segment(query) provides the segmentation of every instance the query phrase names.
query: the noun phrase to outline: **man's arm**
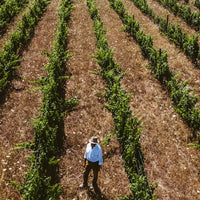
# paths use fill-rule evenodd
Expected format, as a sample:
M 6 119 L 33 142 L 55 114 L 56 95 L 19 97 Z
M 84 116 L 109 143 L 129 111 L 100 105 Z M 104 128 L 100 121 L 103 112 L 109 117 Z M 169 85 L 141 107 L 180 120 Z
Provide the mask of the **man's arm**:
M 101 147 L 99 146 L 100 147 L 99 150 L 99 165 L 101 166 L 103 164 L 103 160 L 102 151 Z
M 84 161 L 83 165 L 85 168 L 87 157 L 87 152 L 88 144 L 87 144 L 84 156 Z
M 83 166 L 85 167 L 86 163 L 86 160 L 88 159 L 84 158 L 84 162 Z

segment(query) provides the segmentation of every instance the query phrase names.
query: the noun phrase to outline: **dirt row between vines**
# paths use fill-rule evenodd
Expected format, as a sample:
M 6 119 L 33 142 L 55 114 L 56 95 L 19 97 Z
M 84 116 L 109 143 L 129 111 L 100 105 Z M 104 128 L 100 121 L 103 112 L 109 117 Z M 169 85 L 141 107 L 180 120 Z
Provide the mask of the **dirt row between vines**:
M 200 199 L 199 193 L 199 169 L 200 153 L 195 149 L 187 147 L 188 138 L 192 133 L 173 110 L 171 101 L 168 94 L 165 89 L 161 87 L 160 83 L 152 77 L 150 70 L 146 68 L 147 61 L 142 57 L 141 52 L 137 44 L 126 34 L 120 31 L 124 28 L 118 16 L 109 6 L 109 2 L 106 0 L 97 0 L 97 5 L 100 11 L 101 18 L 104 22 L 104 27 L 108 30 L 106 36 L 110 46 L 115 52 L 115 60 L 122 65 L 123 71 L 129 71 L 122 81 L 123 86 L 132 96 L 130 105 L 134 113 L 138 115 L 142 120 L 143 124 L 143 132 L 141 142 L 146 159 L 145 164 L 150 183 L 158 182 L 158 186 L 156 190 L 159 199 L 186 199 L 191 200 L 196 199 Z M 173 58 L 175 64 L 180 62 L 180 58 L 177 54 L 177 49 L 161 36 L 156 26 L 136 8 L 128 1 L 124 1 L 128 12 L 135 15 L 135 19 L 139 21 L 142 25 L 142 29 L 146 32 L 156 37 L 155 45 L 159 48 L 159 46 L 167 46 L 171 45 L 169 49 L 175 54 Z M 195 78 L 192 73 L 191 79 Z
M 0 185 L 0 199 L 6 198 L 7 199 L 20 200 L 21 196 L 17 190 L 11 185 L 10 181 L 16 181 L 23 182 L 24 173 L 26 172 L 29 165 L 25 157 L 29 155 L 28 151 L 23 150 L 17 151 L 13 151 L 13 149 L 18 143 L 32 141 L 33 139 L 33 129 L 31 123 L 34 117 L 38 116 L 39 110 L 42 103 L 42 95 L 39 90 L 33 91 L 36 86 L 30 81 L 38 80 L 40 75 L 45 75 L 46 73 L 43 69 L 48 62 L 46 56 L 42 55 L 39 51 L 51 51 L 57 24 L 57 9 L 59 5 L 59 1 L 55 0 L 52 0 L 51 4 L 47 8 L 47 10 L 38 24 L 35 30 L 34 36 L 27 49 L 23 54 L 23 61 L 21 62 L 21 66 L 17 72 L 23 79 L 21 80 L 12 80 L 13 88 L 10 92 L 6 100 L 5 104 L 2 105 L 0 109 Z

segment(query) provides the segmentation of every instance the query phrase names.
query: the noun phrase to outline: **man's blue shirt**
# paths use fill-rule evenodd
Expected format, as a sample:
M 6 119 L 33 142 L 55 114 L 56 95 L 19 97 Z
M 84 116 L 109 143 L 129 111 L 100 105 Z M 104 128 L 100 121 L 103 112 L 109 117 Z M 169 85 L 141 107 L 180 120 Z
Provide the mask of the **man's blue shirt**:
M 99 165 L 102 165 L 103 163 L 102 150 L 101 148 L 97 143 L 93 149 L 92 148 L 91 143 L 88 143 L 86 149 L 84 156 L 84 158 L 92 162 L 96 162 L 99 161 Z

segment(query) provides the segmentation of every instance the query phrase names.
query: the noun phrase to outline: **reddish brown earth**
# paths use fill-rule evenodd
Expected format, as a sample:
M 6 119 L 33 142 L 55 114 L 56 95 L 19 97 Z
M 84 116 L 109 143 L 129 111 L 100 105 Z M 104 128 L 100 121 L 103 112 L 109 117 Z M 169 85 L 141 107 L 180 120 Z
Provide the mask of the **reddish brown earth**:
M 101 18 L 107 31 L 106 35 L 109 45 L 115 52 L 114 58 L 122 67 L 122 71 L 128 72 L 121 83 L 124 89 L 131 94 L 130 106 L 133 113 L 139 117 L 143 123 L 143 129 L 141 139 L 142 148 L 146 159 L 145 166 L 150 184 L 157 182 L 158 186 L 156 192 L 159 200 L 200 200 L 200 188 L 199 184 L 200 178 L 200 151 L 188 146 L 189 137 L 193 134 L 175 112 L 168 93 L 152 75 L 150 70 L 145 66 L 149 63 L 142 55 L 137 43 L 125 33 L 121 31 L 124 27 L 118 15 L 110 8 L 108 0 L 97 0 L 96 4 L 99 9 Z M 97 49 L 95 45 L 96 40 L 93 31 L 93 23 L 89 16 L 88 9 L 84 0 L 74 0 L 75 8 L 72 13 L 72 19 L 69 27 L 68 40 L 68 48 L 74 55 L 67 63 L 67 72 L 72 74 L 71 79 L 67 80 L 65 91 L 66 98 L 77 96 L 80 102 L 78 106 L 64 117 L 65 142 L 64 140 L 65 149 L 59 163 L 59 171 L 60 183 L 63 188 L 62 200 L 83 200 L 96 199 L 93 192 L 88 192 L 78 188 L 83 178 L 83 155 L 90 136 L 97 135 L 101 143 L 114 128 L 112 116 L 103 106 L 105 102 L 97 93 L 104 93 L 106 85 L 100 76 L 94 75 L 91 71 L 98 72 L 99 66 L 92 57 Z M 13 84 L 15 89 L 11 91 L 5 103 L 1 108 L 0 141 L 0 198 L 7 198 L 16 200 L 21 199 L 20 194 L 10 185 L 10 180 L 23 182 L 23 173 L 27 170 L 28 164 L 25 158 L 29 153 L 23 150 L 17 151 L 11 150 L 20 142 L 33 140 L 33 130 L 30 123 L 38 113 L 42 102 L 40 91 L 33 91 L 34 86 L 30 81 L 38 79 L 39 75 L 44 75 L 43 67 L 48 62 L 45 56 L 40 54 L 40 51 L 51 51 L 53 41 L 57 23 L 57 16 L 56 11 L 59 5 L 58 1 L 52 0 L 45 14 L 36 29 L 34 37 L 29 46 L 23 55 L 24 59 L 18 72 L 24 79 L 24 81 L 14 80 Z M 158 27 L 135 7 L 131 1 L 123 0 L 129 14 L 134 14 L 136 19 L 142 24 L 141 29 L 154 37 L 154 47 L 167 50 L 170 69 L 180 72 L 180 80 L 190 79 L 190 85 L 195 86 L 195 93 L 200 94 L 198 78 L 199 72 L 185 56 L 159 32 Z M 123 167 L 120 149 L 117 139 L 113 137 L 109 146 L 102 144 L 104 163 L 99 174 L 98 184 L 105 199 L 113 200 L 118 199 L 118 195 L 130 194 L 128 179 Z M 89 176 L 90 185 L 93 176 Z

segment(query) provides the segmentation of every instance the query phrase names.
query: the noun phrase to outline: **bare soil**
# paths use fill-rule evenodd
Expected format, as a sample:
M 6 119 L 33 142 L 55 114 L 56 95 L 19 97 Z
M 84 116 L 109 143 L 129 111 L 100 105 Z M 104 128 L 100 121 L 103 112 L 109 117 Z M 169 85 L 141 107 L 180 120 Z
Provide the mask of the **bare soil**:
M 124 27 L 118 15 L 110 8 L 108 0 L 97 0 L 96 4 L 99 9 L 101 18 L 104 22 L 104 28 L 108 30 L 106 35 L 110 47 L 115 51 L 114 58 L 122 67 L 122 71 L 128 72 L 121 83 L 124 89 L 131 94 L 130 106 L 133 113 L 139 117 L 143 123 L 143 129 L 141 139 L 142 148 L 145 156 L 145 165 L 150 185 L 157 182 L 156 192 L 159 200 L 200 200 L 200 188 L 199 184 L 200 178 L 200 151 L 188 146 L 189 138 L 192 134 L 187 126 L 175 112 L 168 93 L 152 75 L 150 70 L 145 66 L 149 63 L 141 54 L 140 49 L 134 40 L 122 31 Z M 65 149 L 59 163 L 59 173 L 60 183 L 63 188 L 62 200 L 87 200 L 96 199 L 94 191 L 80 190 L 79 186 L 83 180 L 83 157 L 89 138 L 95 134 L 102 143 L 106 136 L 114 129 L 113 120 L 111 114 L 103 105 L 106 101 L 97 94 L 104 93 L 106 85 L 100 76 L 94 75 L 92 71 L 99 72 L 99 67 L 95 60 L 91 57 L 97 50 L 95 45 L 96 41 L 93 31 L 93 23 L 89 15 L 85 0 L 74 0 L 75 7 L 73 11 L 67 40 L 69 52 L 74 54 L 67 63 L 66 73 L 73 76 L 66 82 L 65 93 L 66 98 L 77 96 L 80 102 L 71 112 L 67 113 L 64 119 L 64 126 L 65 138 L 64 145 Z M 48 62 L 46 57 L 40 54 L 40 51 L 51 51 L 58 18 L 57 13 L 60 1 L 52 0 L 46 12 L 36 28 L 34 37 L 28 48 L 24 53 L 21 67 L 17 72 L 24 80 L 13 80 L 13 88 L 6 100 L 5 104 L 0 109 L 0 181 L 0 199 L 6 198 L 17 200 L 22 198 L 18 191 L 11 186 L 10 180 L 23 182 L 23 176 L 29 165 L 25 159 L 30 153 L 24 150 L 12 151 L 18 142 L 33 141 L 33 129 L 31 125 L 33 118 L 39 114 L 39 109 L 42 103 L 42 95 L 40 91 L 32 91 L 35 86 L 32 82 L 47 73 L 42 69 Z M 120 152 L 120 145 L 114 135 L 109 145 L 102 145 L 104 163 L 99 174 L 98 184 L 104 200 L 112 200 L 119 199 L 119 195 L 130 194 L 129 183 L 127 176 L 124 170 L 122 158 Z M 159 32 L 158 27 L 135 7 L 131 1 L 123 0 L 129 13 L 135 15 L 135 19 L 144 25 L 140 28 L 154 37 L 154 47 L 167 50 L 170 69 L 180 72 L 180 80 L 190 79 L 190 85 L 195 87 L 195 93 L 200 94 L 198 78 L 199 72 L 185 56 Z M 89 178 L 89 184 L 91 184 L 92 174 Z

